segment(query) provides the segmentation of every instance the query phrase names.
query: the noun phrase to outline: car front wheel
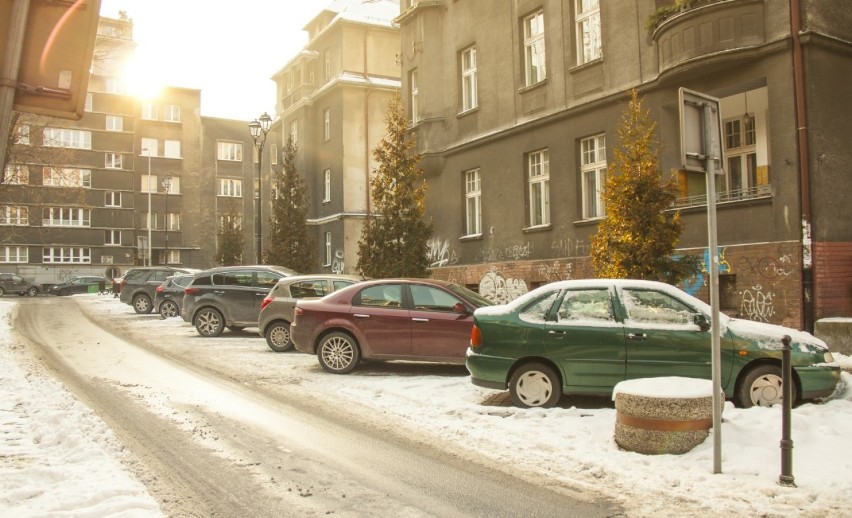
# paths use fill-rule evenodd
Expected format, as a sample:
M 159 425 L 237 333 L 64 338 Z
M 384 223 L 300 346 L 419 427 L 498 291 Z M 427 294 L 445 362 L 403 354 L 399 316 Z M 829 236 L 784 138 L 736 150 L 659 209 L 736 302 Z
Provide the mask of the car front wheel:
M 159 310 L 161 317 L 165 319 L 174 317 L 178 316 L 179 312 L 176 303 L 170 300 L 168 300 L 161 303 Z
M 147 314 L 151 313 L 152 309 L 152 305 L 151 300 L 148 296 L 144 294 L 140 294 L 135 296 L 133 300 L 133 306 L 136 313 L 141 314 Z
M 521 367 L 514 372 L 509 382 L 510 396 L 514 405 L 521 407 L 537 407 L 550 408 L 556 405 L 561 397 L 561 382 L 555 371 L 547 365 L 539 363 L 531 363 Z
M 318 358 L 319 362 L 323 369 L 329 372 L 337 374 L 343 374 L 351 372 L 357 365 L 360 359 L 360 351 L 357 343 L 353 337 L 345 333 L 337 332 L 328 335 L 323 338 L 317 350 Z
M 266 330 L 265 337 L 268 345 L 274 352 L 286 352 L 293 349 L 293 344 L 290 335 L 290 324 L 285 321 L 277 321 L 268 326 Z
M 27 293 L 28 296 L 32 297 L 38 295 L 39 291 L 38 288 L 37 288 L 33 286 L 33 287 L 28 288 Z
M 195 326 L 200 335 L 207 337 L 215 337 L 220 335 L 224 328 L 224 319 L 222 315 L 218 310 L 211 308 L 205 308 L 198 312 L 194 321 Z
M 5 294 L 6 292 L 4 288 L 2 287 L 0 287 L 0 296 L 6 295 Z
M 747 372 L 739 388 L 738 399 L 741 408 L 748 408 L 755 406 L 771 406 L 782 403 L 783 395 L 782 373 L 780 366 L 765 364 L 753 368 Z M 793 403 L 798 399 L 797 386 L 794 382 L 791 390 Z

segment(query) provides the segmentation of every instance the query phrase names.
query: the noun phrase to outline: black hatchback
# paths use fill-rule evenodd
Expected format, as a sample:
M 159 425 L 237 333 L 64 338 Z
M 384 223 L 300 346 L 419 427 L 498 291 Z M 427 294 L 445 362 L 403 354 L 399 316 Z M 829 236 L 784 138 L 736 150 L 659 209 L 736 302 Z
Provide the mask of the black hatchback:
M 166 278 L 173 275 L 192 273 L 198 270 L 164 266 L 156 266 L 152 267 L 137 267 L 129 269 L 125 274 L 120 286 L 120 302 L 132 305 L 136 313 L 147 314 L 152 312 L 156 288 L 161 285 Z
M 234 332 L 249 327 L 256 327 L 262 301 L 281 278 L 294 275 L 298 273 L 286 267 L 270 265 L 258 265 L 256 266 L 233 266 L 212 268 L 197 274 L 186 288 L 181 313 L 183 320 L 194 325 L 201 336 L 214 337 L 220 335 L 226 327 Z
M 154 310 L 158 312 L 163 319 L 179 316 L 184 296 L 184 290 L 194 277 L 194 274 L 181 274 L 168 277 L 161 285 L 156 288 L 154 300 Z

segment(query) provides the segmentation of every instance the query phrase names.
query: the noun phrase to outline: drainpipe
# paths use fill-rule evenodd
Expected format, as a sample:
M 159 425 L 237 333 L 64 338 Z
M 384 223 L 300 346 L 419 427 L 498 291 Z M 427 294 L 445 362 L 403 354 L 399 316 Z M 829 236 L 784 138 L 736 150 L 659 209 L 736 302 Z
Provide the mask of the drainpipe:
M 813 275 L 814 253 L 812 242 L 812 221 L 810 188 L 809 151 L 807 126 L 808 122 L 805 99 L 804 72 L 800 35 L 802 31 L 801 0 L 790 0 L 790 10 L 794 88 L 794 98 L 796 114 L 797 147 L 800 187 L 800 200 L 802 224 L 802 287 L 803 329 L 812 333 L 814 326 L 814 282 Z

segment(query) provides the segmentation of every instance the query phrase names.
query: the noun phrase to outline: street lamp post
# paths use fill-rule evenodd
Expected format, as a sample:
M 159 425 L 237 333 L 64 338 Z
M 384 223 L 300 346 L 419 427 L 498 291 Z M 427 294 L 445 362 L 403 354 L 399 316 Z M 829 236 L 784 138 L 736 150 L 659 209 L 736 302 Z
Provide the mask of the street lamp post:
M 169 214 L 168 211 L 168 197 L 172 182 L 172 176 L 168 173 L 161 182 L 164 189 L 165 202 L 164 217 L 164 260 L 165 264 L 169 264 L 168 247 Z
M 262 227 L 261 227 L 262 215 L 262 152 L 271 123 L 272 119 L 265 111 L 259 118 L 249 123 L 249 130 L 254 143 L 257 154 L 257 190 L 255 200 L 255 229 L 256 251 L 256 264 L 261 264 L 262 260 Z
M 149 148 L 143 148 L 142 151 L 146 153 L 148 162 L 147 185 L 148 208 L 147 213 L 147 250 L 148 266 L 152 266 L 152 230 L 151 211 L 152 213 L 151 204 L 151 154 Z

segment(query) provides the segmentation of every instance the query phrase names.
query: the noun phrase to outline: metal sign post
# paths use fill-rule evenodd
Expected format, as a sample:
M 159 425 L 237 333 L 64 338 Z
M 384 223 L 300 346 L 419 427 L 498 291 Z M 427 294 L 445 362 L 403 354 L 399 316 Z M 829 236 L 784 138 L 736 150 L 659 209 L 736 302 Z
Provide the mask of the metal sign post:
M 717 248 L 716 203 L 715 179 L 717 162 L 722 163 L 721 136 L 721 119 L 718 99 L 683 88 L 679 88 L 679 104 L 681 131 L 681 156 L 682 166 L 685 170 L 704 172 L 706 176 L 708 233 L 708 245 L 711 264 L 707 265 L 710 276 L 711 321 L 713 404 L 714 473 L 721 473 L 721 412 L 722 408 L 720 331 L 719 316 L 719 262 Z

